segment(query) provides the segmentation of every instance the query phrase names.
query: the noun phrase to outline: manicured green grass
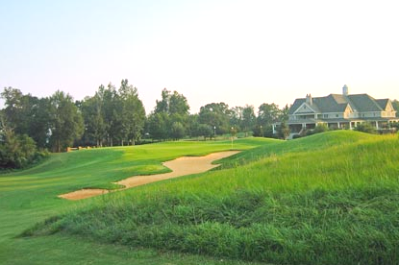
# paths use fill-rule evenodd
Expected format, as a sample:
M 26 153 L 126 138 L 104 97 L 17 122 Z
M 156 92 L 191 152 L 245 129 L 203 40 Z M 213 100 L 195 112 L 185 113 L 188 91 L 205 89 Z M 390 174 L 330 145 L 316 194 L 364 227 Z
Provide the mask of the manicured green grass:
M 177 179 L 161 184 L 154 184 L 101 197 L 83 203 L 72 210 L 25 231 L 25 235 L 41 236 L 55 234 L 59 236 L 79 236 L 107 244 L 130 247 L 147 247 L 164 251 L 174 251 L 240 260 L 256 261 L 280 264 L 399 264 L 399 139 L 393 136 L 376 136 L 353 132 L 340 131 L 327 133 L 290 141 L 264 140 L 263 145 L 232 158 L 224 159 L 226 169 Z
M 375 135 L 345 131 L 332 131 L 328 133 L 316 134 L 311 137 L 302 138 L 291 141 L 284 141 L 273 139 L 267 139 L 268 143 L 259 147 L 249 152 L 244 152 L 236 156 L 232 159 L 226 159 L 223 167 L 235 167 L 238 165 L 249 163 L 266 158 L 270 156 L 281 155 L 288 153 L 295 153 L 308 151 L 313 152 L 319 150 L 324 150 L 333 147 L 339 148 L 342 146 L 346 146 L 349 144 L 354 144 L 358 143 L 362 144 L 382 139 L 380 137 Z
M 28 170 L 0 175 L 0 264 L 164 264 L 169 262 L 173 264 L 219 264 L 221 259 L 216 259 L 169 252 L 165 253 L 153 250 L 112 245 L 105 245 L 88 240 L 58 234 L 49 236 L 23 238 L 19 237 L 24 231 L 52 216 L 57 216 L 99 199 L 88 199 L 84 202 L 59 199 L 56 195 L 87 187 L 116 188 L 111 182 L 120 180 L 134 175 L 151 174 L 169 171 L 161 165 L 161 162 L 185 155 L 202 155 L 214 152 L 228 150 L 232 148 L 230 141 L 213 141 L 211 142 L 172 142 L 130 147 L 83 150 L 70 153 L 55 154 L 43 163 Z M 242 139 L 234 142 L 233 148 L 239 150 L 246 150 L 268 142 L 263 139 Z M 242 264 L 242 262 L 228 261 L 232 264 Z M 100 201 L 110 199 L 105 195 Z

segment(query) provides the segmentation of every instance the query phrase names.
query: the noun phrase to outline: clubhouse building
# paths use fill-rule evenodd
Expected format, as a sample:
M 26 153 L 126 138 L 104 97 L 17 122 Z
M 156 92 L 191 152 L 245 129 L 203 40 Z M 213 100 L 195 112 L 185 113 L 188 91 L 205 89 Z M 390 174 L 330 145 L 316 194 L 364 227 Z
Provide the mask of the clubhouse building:
M 309 93 L 305 98 L 300 98 L 295 100 L 289 110 L 289 118 L 286 123 L 290 130 L 290 139 L 295 135 L 300 135 L 306 131 L 314 129 L 318 125 L 325 125 L 332 129 L 353 129 L 360 123 L 371 123 L 377 130 L 382 131 L 390 129 L 389 123 L 399 122 L 399 118 L 396 117 L 396 112 L 390 99 L 375 99 L 367 94 L 349 94 L 348 86 L 344 85 L 342 94 L 331 94 L 325 97 L 317 97 L 313 98 Z M 276 132 L 276 128 L 279 124 L 273 124 L 273 131 Z

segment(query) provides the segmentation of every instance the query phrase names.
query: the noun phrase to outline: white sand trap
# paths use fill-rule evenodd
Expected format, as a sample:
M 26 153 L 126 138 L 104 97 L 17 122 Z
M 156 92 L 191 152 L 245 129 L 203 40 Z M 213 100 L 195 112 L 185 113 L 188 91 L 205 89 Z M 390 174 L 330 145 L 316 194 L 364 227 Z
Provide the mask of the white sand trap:
M 239 153 L 239 151 L 228 151 L 224 152 L 220 152 L 200 157 L 181 157 L 171 161 L 165 162 L 162 164 L 172 170 L 172 172 L 168 173 L 154 175 L 138 176 L 130 177 L 115 183 L 125 186 L 124 188 L 116 190 L 96 189 L 84 189 L 65 194 L 59 195 L 58 197 L 71 200 L 78 200 L 100 195 L 111 192 L 118 191 L 142 185 L 154 182 L 173 178 L 205 172 L 219 166 L 212 164 L 212 162 Z

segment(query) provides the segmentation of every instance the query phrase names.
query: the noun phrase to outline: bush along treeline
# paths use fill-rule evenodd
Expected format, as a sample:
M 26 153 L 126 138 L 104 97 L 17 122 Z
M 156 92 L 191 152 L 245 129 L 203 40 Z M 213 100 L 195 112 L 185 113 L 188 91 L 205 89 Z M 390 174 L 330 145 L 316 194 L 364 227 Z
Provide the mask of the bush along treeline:
M 12 128 L 8 127 L 6 122 L 3 116 L 1 114 L 0 119 L 0 169 L 8 169 L 23 168 L 40 161 L 48 155 L 48 152 L 45 150 L 41 150 L 37 149 L 35 141 L 30 137 L 26 134 L 20 135 L 15 134 Z

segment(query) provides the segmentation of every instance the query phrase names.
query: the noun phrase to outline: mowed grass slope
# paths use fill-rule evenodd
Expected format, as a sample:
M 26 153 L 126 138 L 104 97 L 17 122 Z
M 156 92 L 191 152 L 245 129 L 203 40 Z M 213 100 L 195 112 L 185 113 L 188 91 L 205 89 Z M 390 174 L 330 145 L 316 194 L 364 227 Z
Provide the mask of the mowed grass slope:
M 154 251 L 131 249 L 130 247 L 102 245 L 91 241 L 83 242 L 79 239 L 57 235 L 49 237 L 23 238 L 18 237 L 23 231 L 52 216 L 59 215 L 83 203 L 88 203 L 96 199 L 89 199 L 85 202 L 64 200 L 56 197 L 61 194 L 88 187 L 103 188 L 117 188 L 112 182 L 136 175 L 145 174 L 153 174 L 170 170 L 162 166 L 162 162 L 186 155 L 200 155 L 232 149 L 244 150 L 268 143 L 266 139 L 248 139 L 236 140 L 232 146 L 230 141 L 194 142 L 168 142 L 150 145 L 84 150 L 69 153 L 55 154 L 43 163 L 31 169 L 7 174 L 0 175 L 0 264 L 162 264 L 166 261 L 173 261 L 177 264 L 197 264 L 199 259 L 204 264 L 216 264 L 213 259 L 200 258 L 196 256 L 183 256 L 179 254 L 162 254 Z
M 185 177 L 161 184 L 154 184 L 90 200 L 64 215 L 56 216 L 47 222 L 27 231 L 25 235 L 61 235 L 80 236 L 107 244 L 167 250 L 243 260 L 258 261 L 279 264 L 398 264 L 399 259 L 399 139 L 395 136 L 374 136 L 350 131 L 336 131 L 291 141 L 267 140 L 262 146 L 242 153 L 232 158 L 224 159 L 226 170 L 209 172 L 196 176 Z

